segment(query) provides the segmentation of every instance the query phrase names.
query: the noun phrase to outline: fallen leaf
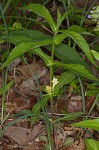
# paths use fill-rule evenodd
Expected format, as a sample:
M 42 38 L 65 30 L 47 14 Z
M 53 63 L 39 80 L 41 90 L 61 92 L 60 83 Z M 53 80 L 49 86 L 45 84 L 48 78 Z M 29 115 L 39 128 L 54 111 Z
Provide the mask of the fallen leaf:
M 25 128 L 16 126 L 12 126 L 8 127 L 8 129 L 4 132 L 4 136 L 6 136 L 15 141 L 20 146 L 24 146 L 25 145 L 35 138 L 36 138 L 36 136 L 40 134 L 42 131 L 43 128 L 44 130 L 43 124 L 42 126 L 39 122 L 39 124 L 34 126 L 32 130 L 30 129 Z
M 73 95 L 67 99 L 66 102 L 66 111 L 69 112 L 81 112 L 82 110 L 82 97 L 79 95 Z

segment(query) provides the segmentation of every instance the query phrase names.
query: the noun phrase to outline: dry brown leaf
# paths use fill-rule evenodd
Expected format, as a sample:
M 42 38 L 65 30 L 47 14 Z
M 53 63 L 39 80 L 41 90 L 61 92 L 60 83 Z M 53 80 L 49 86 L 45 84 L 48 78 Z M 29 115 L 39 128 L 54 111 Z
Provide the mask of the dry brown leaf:
M 66 102 L 66 108 L 67 112 L 78 112 L 82 111 L 82 97 L 79 95 L 73 95 L 67 99 Z
M 32 140 L 38 135 L 42 132 L 43 126 L 44 125 L 38 124 L 40 125 L 35 125 L 32 130 L 30 129 L 25 128 L 16 126 L 12 126 L 8 127 L 9 128 L 5 131 L 4 136 L 6 136 L 15 141 L 20 146 L 24 146 L 25 145 Z
M 43 67 L 37 63 L 30 63 L 32 64 L 18 66 L 16 69 L 18 71 L 22 74 L 23 77 L 24 75 L 27 79 L 31 77 L 36 76 L 39 78 L 45 75 L 47 71 L 47 68 L 45 67 Z

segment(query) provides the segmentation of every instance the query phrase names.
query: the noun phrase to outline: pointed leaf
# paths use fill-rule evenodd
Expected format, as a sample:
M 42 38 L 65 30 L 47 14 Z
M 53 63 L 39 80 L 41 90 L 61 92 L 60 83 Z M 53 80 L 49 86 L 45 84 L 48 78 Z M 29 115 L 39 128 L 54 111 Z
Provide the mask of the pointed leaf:
M 55 62 L 54 65 L 56 66 L 60 66 L 64 68 L 65 69 L 67 69 L 75 73 L 76 74 L 80 75 L 91 80 L 94 80 L 99 82 L 99 79 L 98 79 L 86 69 L 85 68 L 84 66 L 77 64 L 67 64 L 59 62 Z
M 12 31 L 9 35 L 9 41 L 14 44 L 16 45 L 22 42 L 22 43 L 24 42 L 28 42 L 32 40 L 33 42 L 36 41 L 40 41 L 48 39 L 52 39 L 52 37 L 43 33 L 43 32 L 38 31 L 34 30 L 25 30 L 27 29 L 20 31 Z M 82 65 L 89 70 L 89 68 L 87 64 L 77 51 L 74 49 L 65 44 L 62 43 L 56 46 L 55 47 L 55 54 L 54 52 L 55 56 L 56 56 L 60 59 L 64 61 L 66 63 L 74 63 L 78 64 L 77 63 Z M 51 52 L 51 47 L 47 45 L 48 46 L 44 46 L 47 47 Z
M 21 43 L 16 46 L 11 52 L 7 59 L 2 65 L 0 69 L 4 68 L 5 67 L 16 58 L 22 54 L 24 54 L 24 53 L 39 47 L 42 46 L 47 45 L 52 43 L 51 40 L 43 40 L 45 41 L 37 42 L 31 42 Z
M 77 51 L 74 49 L 65 44 L 62 43 L 56 46 L 55 47 L 55 54 L 54 52 L 55 56 L 56 56 L 60 59 L 64 61 L 66 63 L 73 63 L 77 64 L 77 63 L 82 65 L 89 70 L 89 68 L 87 64 Z M 34 41 L 32 42 L 36 41 L 40 41 L 48 39 L 52 39 L 52 37 L 43 33 L 43 32 L 38 31 L 34 30 L 24 30 L 20 31 L 12 31 L 10 36 L 10 34 L 9 33 L 9 38 L 10 42 L 16 45 L 22 42 L 22 43 L 24 42 L 28 42 L 32 40 Z M 47 45 L 48 46 L 44 46 L 48 48 L 47 49 L 51 51 L 51 47 Z
M 82 65 L 89 70 L 89 68 L 87 64 L 77 51 L 74 49 L 65 44 L 62 43 L 56 46 L 55 47 L 55 53 L 54 51 L 55 56 L 56 56 L 64 62 L 67 63 L 81 64 Z M 44 46 L 47 47 L 48 50 L 51 51 L 51 46 L 50 45 L 48 46 Z
M 85 139 L 85 143 L 87 148 L 87 150 L 99 150 L 99 141 L 97 141 L 93 139 Z
M 83 27 L 77 25 L 73 25 L 71 26 L 67 29 L 75 32 L 76 32 L 80 34 L 90 35 L 91 36 L 95 36 L 95 35 L 91 33 L 86 31 Z
M 35 30 L 31 30 L 23 29 L 25 30 L 17 31 L 13 31 L 9 34 L 8 38 L 9 42 L 14 44 L 16 44 L 14 45 L 18 44 L 22 42 L 31 42 L 31 40 L 34 41 L 42 41 L 48 39 L 52 39 L 52 37 L 48 35 L 43 33 L 43 32 Z M 25 38 L 25 41 L 24 40 Z M 14 40 L 14 43 L 13 42 Z
M 3 90 L 5 90 L 5 93 L 8 89 L 9 91 L 9 88 L 13 85 L 14 81 L 13 79 L 11 82 L 10 82 L 6 85 L 5 85 L 4 89 L 2 88 L 0 88 L 0 95 L 4 94 L 3 93 Z
M 28 37 L 23 36 L 19 35 L 21 36 L 14 35 L 10 35 L 8 38 L 9 43 L 14 43 L 12 44 L 16 45 L 20 43 L 22 43 L 25 42 L 23 43 L 28 42 L 33 42 L 33 40 Z
M 66 12 L 62 15 L 64 16 L 62 16 L 59 10 L 57 8 L 57 32 L 61 24 L 66 17 L 69 13 L 70 12 Z
M 58 82 L 54 88 L 53 92 L 58 92 L 60 88 L 62 88 L 63 85 L 68 84 L 77 76 L 75 74 L 69 71 L 62 73 L 59 77 L 58 79 L 59 83 Z
M 34 52 L 35 54 L 40 56 L 43 60 L 47 66 L 51 66 L 52 64 L 51 65 L 52 60 L 51 62 L 51 57 L 50 57 L 43 52 L 40 48 L 36 48 L 38 49 L 34 49 Z
M 74 112 L 76 113 L 72 113 L 66 114 L 66 116 L 56 119 L 54 122 L 60 121 L 64 121 L 73 120 L 85 114 L 82 112 Z
M 57 31 L 56 30 L 56 26 L 54 21 L 49 12 L 47 8 L 40 4 L 30 4 L 28 5 L 22 9 L 29 10 L 30 10 L 39 15 L 43 17 L 49 24 L 53 32 Z
M 16 58 L 27 51 L 31 50 L 33 46 L 34 44 L 35 46 L 35 41 L 34 43 L 32 42 L 27 42 L 25 43 L 21 43 L 14 48 L 11 52 L 7 59 L 2 65 L 0 69 L 1 69 L 7 66 L 8 64 L 9 66 L 9 62 L 10 63 Z
M 99 61 L 99 52 L 94 51 L 96 50 L 91 50 L 92 53 L 95 59 Z
M 92 119 L 94 120 L 90 120 L 79 122 L 71 125 L 74 126 L 79 127 L 90 128 L 94 130 L 95 130 L 99 131 L 99 119 Z
M 81 34 L 87 31 L 83 28 L 83 27 L 75 25 L 73 25 L 71 26 L 67 29 Z
M 60 33 L 62 34 L 57 34 L 54 38 L 54 43 L 57 45 L 61 43 L 64 39 L 68 37 L 69 36 L 64 33 Z
M 89 46 L 83 37 L 83 36 L 76 32 L 68 30 L 62 30 L 62 34 L 65 38 L 64 34 L 65 34 L 72 38 L 75 42 L 84 52 L 92 64 L 93 63 L 95 66 L 96 64 L 92 56 Z M 62 40 L 63 40 L 63 39 L 62 38 Z

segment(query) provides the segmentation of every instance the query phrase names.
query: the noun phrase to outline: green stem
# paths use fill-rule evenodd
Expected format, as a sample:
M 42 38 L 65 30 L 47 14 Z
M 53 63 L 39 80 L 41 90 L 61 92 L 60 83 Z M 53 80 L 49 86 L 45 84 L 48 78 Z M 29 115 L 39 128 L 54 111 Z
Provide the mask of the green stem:
M 50 98 L 51 102 L 51 108 L 52 122 L 52 141 L 54 141 L 53 146 L 55 149 L 55 139 L 54 126 L 54 111 L 53 98 L 52 94 L 51 94 Z M 51 93 L 52 93 L 53 87 L 52 81 L 53 77 L 53 67 L 54 53 L 54 48 L 55 46 L 53 42 L 52 46 L 52 50 L 51 59 L 51 63 L 52 65 L 50 67 L 50 81 Z
M 2 74 L 3 82 L 3 88 L 2 101 L 2 105 L 1 112 L 2 110 L 1 117 L 1 124 L 2 124 L 4 117 L 4 108 L 5 94 L 5 88 L 7 81 L 7 68 L 6 70 L 2 70 Z
M 11 4 L 12 2 L 12 0 L 8 0 L 3 9 L 3 13 L 5 14 L 5 13 Z
M 78 75 L 78 81 L 79 79 L 80 86 L 82 97 L 82 102 L 83 108 L 83 112 L 85 112 L 85 101 L 84 90 L 82 82 L 80 77 Z
M 90 109 L 85 120 L 87 120 L 89 116 L 93 110 L 95 106 L 99 100 L 99 91 Z
M 2 124 L 4 116 L 4 107 L 5 93 L 5 88 L 7 81 L 7 68 L 5 69 L 3 69 L 2 72 L 3 85 L 3 89 L 2 102 L 2 107 L 1 110 L 2 108 L 1 112 L 2 110 L 1 119 L 1 124 Z M 3 20 L 6 33 L 7 49 L 9 53 L 9 48 L 8 45 L 9 47 L 8 42 L 8 30 L 5 17 L 3 11 L 2 6 L 1 8 L 1 3 L 0 5 L 0 9 L 1 15 Z M 2 57 L 2 51 L 1 53 L 1 59 Z
M 83 11 L 82 17 L 80 22 L 80 26 L 83 26 L 84 21 L 89 12 L 94 5 L 96 1 L 97 0 L 94 0 L 94 1 L 90 6 L 86 12 L 86 8 L 88 1 L 89 0 L 87 0 Z

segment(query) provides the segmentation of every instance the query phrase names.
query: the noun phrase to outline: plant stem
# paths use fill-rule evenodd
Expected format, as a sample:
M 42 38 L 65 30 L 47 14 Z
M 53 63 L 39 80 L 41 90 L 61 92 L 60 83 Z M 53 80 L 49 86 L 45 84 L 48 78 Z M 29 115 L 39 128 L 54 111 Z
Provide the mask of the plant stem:
M 50 96 L 51 104 L 51 108 L 52 122 L 52 141 L 54 141 L 53 146 L 54 147 L 53 150 L 56 146 L 55 145 L 55 139 L 54 126 L 54 111 L 53 98 L 52 94 Z M 52 50 L 51 59 L 51 63 L 52 65 L 50 67 L 50 81 L 51 93 L 52 93 L 53 87 L 52 83 L 53 75 L 53 65 L 54 51 L 54 46 L 55 46 L 53 42 L 52 46 Z
M 1 119 L 1 124 L 2 124 L 4 117 L 4 107 L 5 93 L 5 88 L 7 81 L 7 67 L 6 69 L 2 69 L 2 74 L 3 82 L 2 80 L 3 84 L 3 90 L 2 101 L 2 105 L 1 112 L 2 110 Z M 9 47 L 8 42 L 8 31 L 5 17 L 3 11 L 1 4 L 0 5 L 0 9 L 1 15 L 3 20 L 6 33 L 7 47 L 8 52 L 9 52 L 9 48 L 8 45 Z M 1 59 L 2 57 L 2 51 L 1 53 Z
M 78 75 L 78 80 L 80 84 L 81 94 L 82 96 L 82 100 L 83 112 L 85 112 L 85 101 L 84 90 L 82 82 L 80 77 Z
M 87 0 L 83 11 L 82 17 L 80 22 L 80 26 L 83 26 L 84 21 L 89 12 L 94 5 L 96 1 L 97 0 L 94 0 L 94 1 L 90 6 L 86 12 L 86 6 L 88 2 L 88 0 Z
M 5 13 L 11 4 L 12 2 L 12 0 L 8 0 L 5 5 L 3 9 L 3 13 L 5 14 Z
M 3 88 L 2 101 L 2 105 L 1 112 L 2 110 L 1 117 L 1 124 L 2 124 L 4 117 L 4 108 L 5 94 L 5 88 L 7 81 L 7 69 L 5 70 L 4 68 L 2 71 L 3 84 Z
M 93 109 L 98 101 L 99 101 L 99 91 L 90 109 L 85 120 L 87 120 L 89 116 L 93 110 Z

